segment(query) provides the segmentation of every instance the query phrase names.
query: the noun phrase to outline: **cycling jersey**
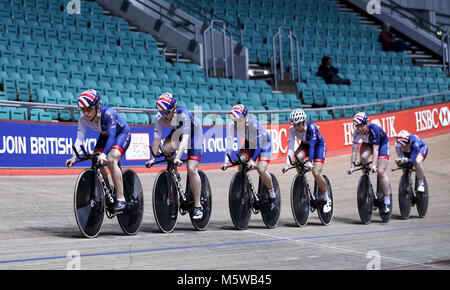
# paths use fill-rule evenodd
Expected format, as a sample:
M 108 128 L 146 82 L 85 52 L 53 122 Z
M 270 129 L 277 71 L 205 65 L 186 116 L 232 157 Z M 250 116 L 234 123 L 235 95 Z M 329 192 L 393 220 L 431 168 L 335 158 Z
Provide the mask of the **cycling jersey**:
M 176 106 L 176 113 L 171 121 L 167 121 L 163 119 L 161 114 L 159 113 L 155 116 L 154 138 L 162 139 L 163 127 L 169 127 L 173 129 L 166 138 L 172 138 L 173 134 L 179 134 L 179 139 L 181 142 L 181 137 L 184 133 L 190 135 L 190 142 L 188 145 L 188 159 L 200 161 L 202 155 L 203 137 L 202 128 L 200 123 L 196 117 L 186 108 L 181 106 Z
M 408 158 L 408 163 L 413 163 L 418 155 L 423 155 L 421 156 L 425 159 L 428 153 L 428 148 L 426 143 L 421 139 L 417 136 L 412 134 L 410 136 L 409 144 L 411 145 L 407 150 L 403 151 L 398 143 L 395 144 L 395 148 L 398 156 L 400 158 L 404 158 L 404 157 Z
M 271 158 L 272 148 L 272 142 L 271 137 L 267 130 L 264 129 L 256 119 L 250 118 L 247 120 L 248 126 L 245 130 L 240 130 L 237 126 L 236 128 L 233 121 L 227 126 L 226 131 L 226 145 L 227 143 L 225 158 L 225 163 L 229 162 L 227 154 L 231 154 L 232 150 L 233 139 L 236 135 L 240 138 L 245 138 L 245 142 L 243 150 L 241 149 L 241 145 L 239 141 L 238 144 L 241 153 L 246 153 L 249 158 L 255 161 L 259 158 L 260 160 L 269 162 Z
M 305 153 L 305 157 L 308 157 L 308 162 L 324 162 L 326 154 L 326 144 L 325 140 L 319 131 L 317 125 L 311 122 L 305 122 L 305 131 L 301 132 L 296 131 L 292 125 L 289 129 L 289 135 L 288 142 L 289 148 L 287 157 L 286 162 L 289 163 L 289 156 L 292 159 L 295 147 L 295 138 L 297 137 L 300 141 L 300 147 Z
M 77 138 L 75 142 L 75 146 L 81 154 L 80 146 L 84 140 L 87 127 L 91 127 L 94 131 L 101 132 L 95 147 L 94 152 L 102 152 L 107 155 L 112 149 L 120 150 L 122 157 L 130 144 L 131 138 L 130 129 L 128 125 L 113 108 L 106 106 L 100 106 L 100 117 L 98 122 L 94 122 L 89 120 L 80 112 L 78 123 Z
M 387 135 L 380 126 L 373 123 L 368 124 L 369 129 L 367 134 L 360 134 L 355 128 L 353 135 L 353 147 L 358 147 L 359 140 L 361 140 L 365 143 L 369 145 L 379 145 L 379 154 L 378 158 L 389 159 L 389 139 Z

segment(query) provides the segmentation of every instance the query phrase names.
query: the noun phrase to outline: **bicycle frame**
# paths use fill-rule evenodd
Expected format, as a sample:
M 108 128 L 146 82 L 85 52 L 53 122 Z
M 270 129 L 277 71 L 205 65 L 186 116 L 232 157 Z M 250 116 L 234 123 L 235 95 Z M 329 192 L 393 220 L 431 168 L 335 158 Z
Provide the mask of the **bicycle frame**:
M 163 160 L 152 163 L 154 164 L 152 165 L 162 163 L 167 163 L 167 167 L 166 169 L 170 174 L 176 186 L 177 191 L 181 198 L 182 202 L 186 203 L 187 201 L 187 197 L 185 192 L 182 187 L 178 174 L 175 168 L 174 160 L 171 157 L 176 153 L 174 152 L 167 154 L 165 154 L 162 149 L 160 145 L 159 147 L 160 151 L 156 156 L 154 153 L 151 147 L 150 148 L 151 153 L 152 155 L 155 159 L 161 157 L 165 158 Z M 185 214 L 185 212 L 182 212 L 181 206 L 180 208 L 180 213 Z M 186 162 L 188 160 L 183 160 L 180 161 Z
M 371 171 L 370 164 L 373 162 L 372 161 L 368 162 L 353 163 L 355 167 L 361 167 L 356 169 L 353 172 L 361 170 L 365 173 L 362 175 L 369 177 L 370 175 Z M 373 197 L 374 201 L 378 200 L 379 196 L 378 189 L 378 187 L 376 191 L 374 191 L 372 190 L 374 196 Z M 369 181 L 372 186 L 372 184 L 370 178 L 368 178 Z
M 227 168 L 228 168 L 241 165 L 241 172 L 243 173 L 249 188 L 252 193 L 251 198 L 252 196 L 252 204 L 253 206 L 253 202 L 259 203 L 259 199 L 252 181 L 249 175 L 248 174 L 249 171 L 254 169 L 250 169 L 247 167 L 248 161 L 243 162 L 238 154 L 236 154 L 238 159 L 237 161 L 232 161 L 231 157 L 228 153 L 227 155 L 231 164 L 231 166 L 227 166 Z M 253 211 L 256 215 L 257 211 L 257 210 L 253 207 Z
M 282 172 L 284 173 L 292 169 L 296 168 L 300 168 L 300 170 L 299 175 L 302 176 L 302 177 L 304 181 L 307 186 L 306 187 L 308 191 L 308 194 L 310 198 L 313 202 L 313 205 L 315 205 L 316 199 L 316 197 L 312 190 L 306 177 L 306 173 L 312 170 L 304 166 L 304 162 L 300 161 L 297 156 L 295 156 L 296 162 L 293 162 L 290 156 L 288 156 L 291 166 L 284 171 Z
M 107 202 L 106 211 L 106 216 L 110 219 L 114 218 L 116 215 L 109 207 L 115 204 L 115 199 L 114 195 L 111 190 L 107 185 L 100 168 L 97 164 L 98 160 L 96 155 L 90 154 L 86 151 L 83 145 L 79 146 L 83 152 L 83 157 L 80 156 L 75 147 L 76 146 L 72 146 L 74 152 L 78 159 L 78 160 L 73 163 L 75 164 L 83 161 L 90 160 L 92 163 L 91 168 L 95 173 L 101 185 L 106 197 L 109 202 L 109 205 Z

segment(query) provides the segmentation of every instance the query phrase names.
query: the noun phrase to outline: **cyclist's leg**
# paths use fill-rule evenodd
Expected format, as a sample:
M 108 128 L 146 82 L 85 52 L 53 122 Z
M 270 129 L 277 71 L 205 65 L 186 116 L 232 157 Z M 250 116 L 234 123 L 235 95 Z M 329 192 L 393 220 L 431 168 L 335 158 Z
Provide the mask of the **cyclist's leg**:
M 302 142 L 295 152 L 295 156 L 296 156 L 298 160 L 302 161 L 308 156 L 307 151 L 308 153 L 307 149 L 303 143 Z M 300 173 L 300 169 L 298 166 L 296 169 L 298 173 Z M 293 160 L 294 163 L 297 160 Z
M 325 180 L 322 175 L 322 171 L 325 159 L 326 153 L 326 144 L 325 142 L 322 144 L 318 144 L 315 149 L 313 160 L 313 168 L 312 173 L 319 188 L 324 195 L 327 191 L 327 185 Z
M 390 194 L 389 180 L 387 175 L 386 172 L 389 162 L 389 143 L 385 143 L 387 144 L 381 144 L 379 148 L 379 152 L 377 166 L 377 173 L 384 196 L 389 196 Z
M 94 149 L 94 154 L 103 152 L 103 149 L 106 143 L 107 139 L 106 135 L 100 134 L 100 135 L 96 143 L 96 145 Z M 103 178 L 107 186 L 110 188 L 110 183 L 109 176 L 104 166 L 100 166 L 99 168 L 100 168 Z
M 366 143 L 362 143 L 360 149 L 360 161 L 363 162 L 369 162 L 369 159 L 373 152 L 372 146 Z
M 112 179 L 116 190 L 116 195 L 117 199 L 122 200 L 124 199 L 123 184 L 122 173 L 119 167 L 119 162 L 121 158 L 125 153 L 129 146 L 131 141 L 131 133 L 122 133 L 117 136 L 114 144 L 110 152 L 108 153 L 107 158 L 108 162 L 107 163 L 108 169 L 110 170 Z
M 424 176 L 424 171 L 422 163 L 426 158 L 428 152 L 428 148 L 429 147 L 425 146 L 421 148 L 420 147 L 419 152 L 415 160 L 414 164 L 416 171 L 416 175 L 418 180 L 423 182 Z

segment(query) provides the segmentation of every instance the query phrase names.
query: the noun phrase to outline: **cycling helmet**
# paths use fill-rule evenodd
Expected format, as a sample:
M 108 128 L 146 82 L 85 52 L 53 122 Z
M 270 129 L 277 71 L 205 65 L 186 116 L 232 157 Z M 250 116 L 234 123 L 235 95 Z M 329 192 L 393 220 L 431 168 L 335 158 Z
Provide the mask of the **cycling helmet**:
M 404 146 L 405 146 L 409 143 L 410 137 L 411 134 L 407 131 L 406 130 L 402 130 L 397 134 L 396 138 L 396 142 Z
M 291 113 L 290 116 L 289 120 L 291 124 L 297 124 L 306 120 L 307 116 L 303 109 L 297 109 Z
M 176 105 L 176 101 L 172 94 L 170 93 L 163 93 L 158 99 L 156 103 L 156 105 L 158 109 L 161 114 L 169 114 Z
M 363 125 L 368 124 L 369 119 L 367 115 L 363 112 L 358 112 L 360 113 L 355 114 L 353 118 L 353 125 L 355 126 L 359 125 Z
M 100 104 L 101 100 L 101 98 L 99 94 L 96 90 L 91 89 L 85 91 L 79 96 L 78 101 L 78 105 L 80 108 L 84 108 L 97 106 Z
M 243 105 L 241 104 L 240 104 L 233 106 L 230 112 L 231 119 L 234 121 L 238 121 L 243 120 L 247 118 L 248 112 L 247 108 Z

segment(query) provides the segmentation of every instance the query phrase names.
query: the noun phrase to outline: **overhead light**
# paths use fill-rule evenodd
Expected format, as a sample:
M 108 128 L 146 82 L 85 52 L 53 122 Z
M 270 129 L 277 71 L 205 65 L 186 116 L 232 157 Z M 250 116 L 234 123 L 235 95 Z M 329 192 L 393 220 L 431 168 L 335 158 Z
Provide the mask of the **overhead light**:
M 263 74 L 264 72 L 264 75 L 268 75 L 270 73 L 269 70 L 264 70 Z

